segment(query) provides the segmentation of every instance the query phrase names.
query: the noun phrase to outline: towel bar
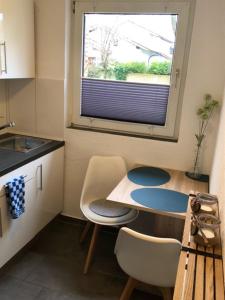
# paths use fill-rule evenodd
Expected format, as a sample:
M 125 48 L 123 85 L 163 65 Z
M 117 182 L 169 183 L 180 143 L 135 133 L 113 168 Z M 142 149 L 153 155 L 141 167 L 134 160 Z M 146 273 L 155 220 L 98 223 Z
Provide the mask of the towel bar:
M 22 174 L 23 178 L 25 178 L 29 175 L 23 175 Z M 5 183 L 4 187 L 8 186 L 6 185 Z

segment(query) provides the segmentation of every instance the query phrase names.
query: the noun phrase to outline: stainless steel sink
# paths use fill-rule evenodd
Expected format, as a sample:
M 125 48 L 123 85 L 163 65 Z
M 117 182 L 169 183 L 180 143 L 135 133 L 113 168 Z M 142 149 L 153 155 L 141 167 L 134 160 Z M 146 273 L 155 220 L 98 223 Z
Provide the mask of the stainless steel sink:
M 19 152 L 23 152 L 26 153 L 38 148 L 52 141 L 50 140 L 40 138 L 25 136 L 15 135 L 2 139 L 0 139 L 0 149 L 4 149 L 11 150 Z

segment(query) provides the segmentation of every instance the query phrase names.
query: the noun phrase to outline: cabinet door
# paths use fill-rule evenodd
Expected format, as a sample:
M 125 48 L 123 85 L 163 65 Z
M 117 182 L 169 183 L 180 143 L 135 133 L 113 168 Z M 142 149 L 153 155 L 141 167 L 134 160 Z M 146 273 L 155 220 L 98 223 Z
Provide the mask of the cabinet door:
M 62 212 L 63 208 L 63 188 L 64 184 L 63 180 L 64 176 L 64 148 L 60 148 L 40 158 L 36 162 L 36 181 L 37 201 L 39 209 L 39 215 L 38 219 L 39 225 L 39 230 L 52 220 L 56 215 Z
M 0 267 L 2 266 L 20 250 L 24 246 L 48 223 L 58 214 L 63 210 L 63 178 L 64 152 L 64 148 L 60 148 L 32 162 L 5 175 L 0 178 L 0 262 Z M 4 186 L 7 182 L 21 175 L 25 176 L 25 212 L 17 219 L 12 219 L 8 212 L 8 208 Z
M 33 0 L 0 0 L 0 78 L 32 78 L 35 76 L 34 63 L 34 13 Z
M 35 200 L 35 190 L 36 186 L 35 173 L 35 169 L 32 165 L 32 163 L 27 165 L 2 177 L 0 181 L 1 188 L 0 193 L 0 209 L 1 223 L 0 252 L 0 267 L 2 266 L 22 248 L 26 244 L 34 237 L 37 232 L 37 217 L 36 219 L 37 204 Z M 17 219 L 12 219 L 9 213 L 8 208 L 7 201 L 4 190 L 4 184 L 7 182 L 20 175 L 25 175 L 25 212 Z

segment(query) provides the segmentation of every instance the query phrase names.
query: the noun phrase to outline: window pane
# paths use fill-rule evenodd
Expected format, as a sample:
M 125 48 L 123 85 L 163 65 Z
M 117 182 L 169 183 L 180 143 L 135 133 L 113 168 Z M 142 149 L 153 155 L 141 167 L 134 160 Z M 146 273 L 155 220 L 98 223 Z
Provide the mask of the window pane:
M 170 14 L 152 14 L 148 15 L 130 14 L 100 14 L 90 13 L 84 15 L 84 37 L 82 86 L 81 115 L 85 116 L 149 124 L 165 125 L 167 108 L 169 93 L 171 69 L 175 44 L 176 28 L 178 16 Z
M 171 67 L 175 42 L 175 35 L 177 20 L 177 15 L 139 15 L 107 14 L 85 14 L 84 51 L 83 73 L 84 77 L 99 79 L 119 80 L 148 83 L 169 84 Z

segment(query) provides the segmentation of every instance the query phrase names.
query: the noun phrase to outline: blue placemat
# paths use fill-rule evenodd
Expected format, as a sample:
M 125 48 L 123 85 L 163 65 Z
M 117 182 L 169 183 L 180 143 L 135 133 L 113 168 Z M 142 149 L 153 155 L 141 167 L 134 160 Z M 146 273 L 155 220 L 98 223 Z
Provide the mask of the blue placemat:
M 142 189 L 137 189 L 132 192 L 131 195 L 132 199 L 136 202 L 144 206 L 154 209 L 169 212 L 176 212 L 181 213 L 186 212 L 187 208 L 188 200 L 188 195 L 175 191 L 166 189 L 154 188 L 140 188 Z
M 158 186 L 166 183 L 170 180 L 170 176 L 168 172 L 159 168 L 151 167 L 138 167 L 128 172 L 128 176 L 129 180 L 137 184 L 144 186 Z

